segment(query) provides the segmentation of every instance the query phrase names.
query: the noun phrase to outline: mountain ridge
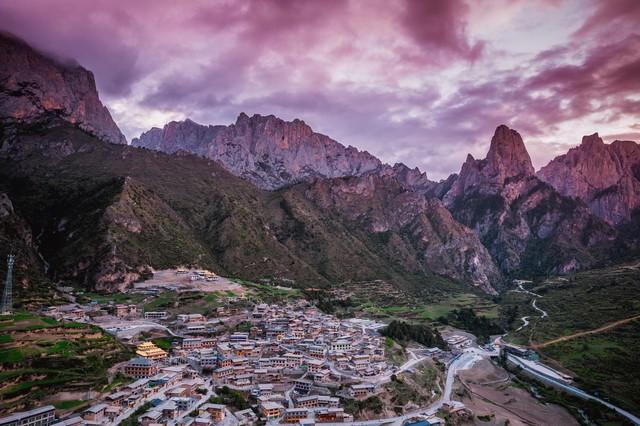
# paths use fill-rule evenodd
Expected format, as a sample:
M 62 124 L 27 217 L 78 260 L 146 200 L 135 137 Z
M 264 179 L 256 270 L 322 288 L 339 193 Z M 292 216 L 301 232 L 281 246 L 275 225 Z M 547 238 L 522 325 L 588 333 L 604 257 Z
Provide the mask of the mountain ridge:
M 119 290 L 148 275 L 152 269 L 192 264 L 250 279 L 286 279 L 309 285 L 325 286 L 344 281 L 385 279 L 407 287 L 442 281 L 464 283 L 494 295 L 508 278 L 572 272 L 606 262 L 606 253 L 624 253 L 631 245 L 617 229 L 594 214 L 581 200 L 565 196 L 536 176 L 521 134 L 503 125 L 497 127 L 485 158 L 477 160 L 469 154 L 459 173 L 437 183 L 430 181 L 425 173 L 400 163 L 390 166 L 365 151 L 343 145 L 325 135 L 316 133 L 302 120 L 285 121 L 274 116 L 240 114 L 230 126 L 204 126 L 187 119 L 147 131 L 130 146 L 116 143 L 100 134 L 101 125 L 116 126 L 98 99 L 95 85 L 78 85 L 61 79 L 73 107 L 95 103 L 108 115 L 81 114 L 82 124 L 54 103 L 43 102 L 31 115 L 21 116 L 26 93 L 18 90 L 16 99 L 0 99 L 5 114 L 15 119 L 0 120 L 2 175 L 6 182 L 0 185 L 36 234 L 41 235 L 41 252 L 51 264 L 53 278 L 73 281 L 104 290 Z M 60 73 L 59 65 L 18 43 L 35 61 L 26 76 L 38 82 L 51 72 Z M 76 67 L 86 77 L 89 71 Z M 586 145 L 600 146 L 594 140 Z
M 606 145 L 598 133 L 583 137 L 580 145 L 570 149 L 567 153 L 557 157 L 539 170 L 536 176 L 555 187 L 561 194 L 583 200 L 595 214 L 614 225 L 619 225 L 630 220 L 635 209 L 640 208 L 640 146 L 637 142 L 616 140 Z

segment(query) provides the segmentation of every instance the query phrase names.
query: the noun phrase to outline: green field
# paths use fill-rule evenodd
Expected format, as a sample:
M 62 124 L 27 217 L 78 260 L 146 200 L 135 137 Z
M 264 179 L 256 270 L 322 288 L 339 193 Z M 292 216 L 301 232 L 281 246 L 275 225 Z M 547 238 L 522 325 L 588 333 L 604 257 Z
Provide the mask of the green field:
M 576 385 L 590 392 L 599 394 L 614 403 L 640 416 L 640 362 L 637 351 L 640 347 L 640 320 L 636 320 L 603 333 L 580 337 L 573 340 L 557 343 L 544 348 L 541 352 L 543 357 L 548 357 L 576 374 Z
M 582 272 L 562 278 L 554 278 L 525 286 L 543 297 L 537 298 L 537 306 L 548 312 L 548 318 L 540 319 L 540 314 L 530 307 L 532 296 L 514 292 L 506 293 L 501 300 L 500 312 L 504 313 L 509 309 L 517 309 L 507 340 L 517 343 L 535 346 L 563 336 L 571 336 L 577 333 L 594 330 L 612 323 L 640 315 L 640 270 L 634 265 L 619 266 Z M 637 352 L 640 347 L 640 320 L 635 320 L 604 331 L 550 344 L 538 349 L 544 361 L 558 368 L 563 368 L 574 374 L 577 385 L 591 392 L 596 392 L 602 397 L 636 414 L 640 414 L 640 399 L 637 392 L 640 387 L 640 357 Z M 517 333 L 514 329 L 522 324 L 517 318 L 523 315 L 531 315 L 530 326 Z
M 107 382 L 107 369 L 115 363 L 130 358 L 130 352 L 112 337 L 94 326 L 77 323 L 59 323 L 48 318 L 25 312 L 21 312 L 14 315 L 0 317 L 0 415 L 5 414 L 15 406 L 30 407 L 52 393 L 63 389 L 69 391 L 103 387 Z M 82 401 L 62 401 L 60 409 L 71 409 L 81 405 Z
M 519 313 L 518 317 L 524 315 L 533 315 L 532 325 L 518 333 L 513 332 L 507 337 L 517 342 L 538 344 L 551 339 L 597 328 L 616 321 L 640 315 L 640 269 L 622 266 L 582 272 L 565 278 L 553 278 L 526 287 L 541 296 L 536 303 L 538 307 L 548 312 L 548 317 L 543 320 L 535 321 L 539 314 L 529 306 L 532 296 L 512 292 L 505 294 L 501 303 L 501 311 L 511 306 L 517 306 Z M 519 320 L 511 324 L 514 328 L 520 325 Z

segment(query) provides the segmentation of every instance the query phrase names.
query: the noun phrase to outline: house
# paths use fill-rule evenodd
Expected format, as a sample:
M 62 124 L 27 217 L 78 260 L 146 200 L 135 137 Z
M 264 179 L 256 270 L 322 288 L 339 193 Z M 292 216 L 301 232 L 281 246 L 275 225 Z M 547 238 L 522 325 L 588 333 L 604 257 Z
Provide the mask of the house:
M 82 417 L 78 415 L 75 416 L 65 420 L 62 420 L 52 424 L 52 426 L 83 426 L 87 423 L 82 419 Z M 6 425 L 3 423 L 1 423 L 0 424 L 2 425 Z M 32 422 L 31 425 L 35 425 Z M 0 423 L 2 420 L 3 419 L 0 419 Z
M 357 399 L 362 398 L 366 398 L 370 396 L 375 393 L 375 385 L 367 383 L 358 384 L 352 385 L 349 389 L 349 395 L 353 398 Z
M 267 396 L 267 397 L 272 395 L 274 387 L 274 385 L 269 383 L 264 383 L 266 384 L 258 384 L 258 385 L 255 390 L 257 394 L 257 396 Z
M 155 375 L 159 372 L 159 368 L 155 362 L 149 359 L 142 357 L 136 357 L 129 361 L 124 367 L 124 374 L 130 377 L 137 378 L 145 378 L 150 377 Z
M 138 417 L 138 422 L 143 426 L 148 426 L 160 423 L 161 419 L 162 419 L 163 415 L 162 411 L 154 410 L 149 411 Z
M 322 346 L 315 345 L 310 347 L 309 348 L 309 355 L 315 358 L 323 359 L 324 357 L 324 347 Z
M 234 370 L 233 367 L 230 366 L 226 367 L 219 368 L 213 371 L 213 379 L 217 381 L 222 381 L 230 377 L 234 374 Z
M 257 416 L 253 410 L 249 408 L 250 409 L 241 410 L 234 413 L 234 415 L 238 420 L 238 426 L 245 426 L 252 425 L 256 424 L 258 420 Z
M 145 319 L 154 320 L 166 320 L 168 317 L 168 313 L 164 311 L 159 311 L 155 312 L 146 312 L 144 313 L 144 317 Z
M 203 322 L 207 319 L 201 314 L 200 314 L 194 313 L 196 314 L 181 314 L 177 315 L 177 320 L 184 323 L 193 322 Z
M 212 420 L 217 423 L 224 420 L 226 411 L 226 405 L 222 404 L 218 404 L 206 403 L 199 408 L 200 412 L 206 412 L 210 414 Z
M 201 348 L 202 346 L 202 339 L 198 338 L 184 338 L 182 342 L 182 348 L 185 349 L 194 349 Z
M 260 405 L 261 411 L 262 416 L 268 419 L 276 419 L 280 417 L 283 413 L 284 408 L 281 404 L 274 402 L 270 401 L 266 401 Z
M 351 351 L 352 347 L 351 342 L 347 340 L 338 340 L 332 343 L 331 343 L 330 347 L 331 351 L 344 352 Z
M 349 422 L 353 420 L 352 416 L 345 413 L 343 408 L 337 408 L 333 407 L 331 408 L 327 408 L 316 411 L 315 416 L 316 423 L 334 423 Z
M 175 403 L 175 404 L 178 411 L 186 411 L 190 409 L 194 404 L 196 402 L 194 398 L 188 397 L 174 397 L 170 399 Z
M 285 410 L 284 416 L 281 423 L 290 424 L 294 423 L 298 423 L 302 420 L 309 418 L 311 413 L 309 409 L 305 408 L 291 408 Z
M 324 364 L 324 361 L 316 359 L 309 359 L 305 362 L 306 364 L 309 372 L 319 372 L 322 368 Z
M 106 408 L 105 413 L 105 417 L 110 420 L 109 421 L 113 422 L 120 414 L 122 410 L 120 406 L 117 406 L 111 405 Z
M 100 422 L 106 419 L 105 413 L 108 406 L 107 404 L 98 404 L 92 406 L 85 410 L 82 416 L 84 420 L 92 422 Z
M 298 379 L 294 381 L 294 389 L 297 393 L 302 394 L 307 394 L 310 390 L 313 384 L 313 382 L 309 380 L 303 379 Z
M 339 406 L 339 398 L 322 395 L 313 395 L 305 397 L 298 398 L 295 402 L 295 407 L 300 408 L 337 407 Z
M 115 406 L 124 406 L 126 403 L 126 399 L 129 395 L 129 392 L 120 391 L 107 395 L 106 399 L 110 405 Z
M 303 359 L 303 355 L 299 354 L 288 353 L 284 355 L 286 368 L 291 368 L 291 369 L 300 367 L 302 365 Z

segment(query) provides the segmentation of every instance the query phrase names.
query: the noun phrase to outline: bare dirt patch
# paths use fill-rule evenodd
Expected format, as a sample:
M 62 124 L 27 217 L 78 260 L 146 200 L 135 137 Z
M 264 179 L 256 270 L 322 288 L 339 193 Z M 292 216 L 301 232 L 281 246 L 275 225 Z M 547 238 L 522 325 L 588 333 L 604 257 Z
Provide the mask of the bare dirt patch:
M 578 423 L 569 412 L 562 407 L 551 404 L 543 404 L 530 395 L 526 390 L 513 386 L 506 372 L 486 359 L 475 364 L 473 368 L 459 372 L 459 378 L 465 390 L 464 396 L 459 399 L 474 413 L 474 424 L 483 425 L 503 425 L 508 420 L 510 425 L 552 424 L 563 425 L 578 425 Z
M 219 292 L 225 292 L 230 291 L 240 296 L 245 294 L 245 288 L 241 285 L 231 281 L 228 279 L 220 276 L 216 276 L 215 280 L 209 281 L 205 279 L 191 280 L 191 277 L 196 270 L 187 270 L 186 273 L 179 273 L 174 269 L 154 271 L 153 278 L 145 281 L 133 284 L 135 289 L 158 289 L 182 291 Z

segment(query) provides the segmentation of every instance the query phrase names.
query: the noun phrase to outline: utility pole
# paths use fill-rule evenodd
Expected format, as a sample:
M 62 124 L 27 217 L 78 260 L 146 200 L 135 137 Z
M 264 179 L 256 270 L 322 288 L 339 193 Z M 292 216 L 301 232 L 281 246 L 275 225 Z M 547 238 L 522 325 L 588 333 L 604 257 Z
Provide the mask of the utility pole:
M 2 301 L 2 305 L 0 307 L 0 314 L 4 315 L 8 315 L 12 313 L 13 309 L 12 296 L 12 272 L 14 261 L 14 257 L 12 254 L 8 254 L 7 263 L 8 267 L 6 277 Z

